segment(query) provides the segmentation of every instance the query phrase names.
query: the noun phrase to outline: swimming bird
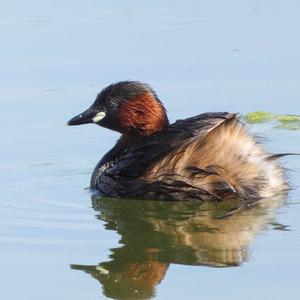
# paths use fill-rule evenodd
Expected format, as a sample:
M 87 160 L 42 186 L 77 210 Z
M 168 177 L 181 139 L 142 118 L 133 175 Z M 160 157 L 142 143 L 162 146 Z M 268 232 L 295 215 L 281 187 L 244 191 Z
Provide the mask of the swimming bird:
M 283 169 L 276 160 L 282 156 L 269 154 L 256 139 L 248 133 L 238 114 L 225 112 L 208 112 L 170 124 L 167 115 L 166 110 L 153 89 L 147 84 L 136 81 L 122 81 L 110 85 L 103 89 L 97 96 L 95 101 L 87 110 L 71 119 L 67 125 L 79 125 L 89 123 L 94 123 L 101 126 L 121 133 L 121 137 L 110 151 L 106 153 L 94 169 L 91 180 L 91 188 L 98 191 L 105 196 L 120 198 L 172 200 L 215 200 L 219 201 L 238 198 L 248 202 L 252 202 L 262 198 L 271 197 L 284 191 L 288 188 Z

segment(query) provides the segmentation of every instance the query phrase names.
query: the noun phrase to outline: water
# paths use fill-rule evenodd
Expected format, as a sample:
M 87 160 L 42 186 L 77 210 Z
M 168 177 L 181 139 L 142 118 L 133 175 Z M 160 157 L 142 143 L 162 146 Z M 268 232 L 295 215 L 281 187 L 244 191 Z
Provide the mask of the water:
M 300 157 L 286 157 L 282 163 L 290 169 L 289 176 L 293 190 L 286 199 L 275 199 L 230 219 L 218 220 L 213 217 L 220 208 L 191 203 L 168 203 L 94 199 L 86 188 L 93 168 L 102 155 L 112 146 L 118 135 L 95 126 L 65 127 L 66 120 L 89 107 L 99 89 L 112 82 L 127 79 L 137 79 L 150 83 L 156 90 L 168 109 L 171 121 L 205 111 L 229 111 L 245 113 L 256 110 L 263 110 L 278 114 L 300 114 L 299 62 L 300 6 L 298 2 L 262 1 L 164 1 L 155 2 L 141 1 L 27 1 L 26 5 L 21 1 L 12 0 L 0 2 L 0 31 L 1 51 L 0 90 L 1 120 L 0 132 L 1 142 L 0 258 L 1 299 L 104 299 L 108 297 L 129 299 L 154 296 L 158 299 L 215 299 L 219 297 L 226 299 L 298 299 L 299 292 L 300 208 L 299 201 Z M 274 152 L 300 152 L 299 131 L 279 128 L 277 123 L 253 124 L 252 130 L 267 136 L 266 146 Z

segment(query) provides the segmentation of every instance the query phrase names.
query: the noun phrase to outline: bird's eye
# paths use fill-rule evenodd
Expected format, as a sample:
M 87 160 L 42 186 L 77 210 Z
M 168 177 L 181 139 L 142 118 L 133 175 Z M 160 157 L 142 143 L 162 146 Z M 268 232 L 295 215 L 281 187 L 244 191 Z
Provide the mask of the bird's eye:
M 118 106 L 119 106 L 116 100 L 115 102 L 114 99 L 109 99 L 109 100 L 106 105 L 107 109 L 110 111 L 112 111 L 117 110 Z

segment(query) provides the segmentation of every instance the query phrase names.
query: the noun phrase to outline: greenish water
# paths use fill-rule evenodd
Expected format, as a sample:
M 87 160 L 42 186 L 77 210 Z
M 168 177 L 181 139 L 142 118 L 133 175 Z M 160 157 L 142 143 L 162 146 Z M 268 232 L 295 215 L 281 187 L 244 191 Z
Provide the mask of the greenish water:
M 115 299 L 139 299 L 153 297 L 155 294 L 156 286 L 168 276 L 168 269 L 175 265 L 206 267 L 237 267 L 251 259 L 251 244 L 257 235 L 268 228 L 276 230 L 289 231 L 288 226 L 276 222 L 275 209 L 282 205 L 283 198 L 268 200 L 258 205 L 250 211 L 244 211 L 230 218 L 216 218 L 220 212 L 220 205 L 204 203 L 174 203 L 150 201 L 117 200 L 96 198 L 92 200 L 93 207 L 97 212 L 96 218 L 105 223 L 105 229 L 117 232 L 120 236 L 120 245 L 112 250 L 109 259 L 94 265 L 71 265 L 71 269 L 84 271 L 100 282 L 103 287 L 104 294 Z M 198 291 L 194 290 L 191 294 Z
M 223 212 L 219 206 L 196 203 L 173 203 L 125 200 L 97 199 L 86 189 L 94 166 L 112 146 L 117 138 L 117 134 L 95 126 L 66 127 L 66 121 L 89 106 L 101 88 L 112 82 L 127 79 L 137 79 L 150 83 L 155 89 L 167 108 L 171 121 L 207 111 L 224 111 L 241 112 L 249 122 L 250 131 L 266 137 L 265 146 L 275 153 L 285 152 L 300 153 L 299 115 L 300 111 L 299 43 L 300 27 L 300 4 L 296 1 L 283 2 L 273 1 L 169 1 L 150 2 L 146 1 L 26 1 L 0 1 L 0 39 L 1 43 L 0 96 L 1 117 L 0 136 L 1 140 L 0 259 L 0 299 L 137 299 L 154 297 L 158 299 L 298 299 L 300 270 L 300 220 L 300 157 L 292 156 L 283 159 L 292 189 L 288 195 L 264 201 L 252 209 L 225 219 L 214 218 Z

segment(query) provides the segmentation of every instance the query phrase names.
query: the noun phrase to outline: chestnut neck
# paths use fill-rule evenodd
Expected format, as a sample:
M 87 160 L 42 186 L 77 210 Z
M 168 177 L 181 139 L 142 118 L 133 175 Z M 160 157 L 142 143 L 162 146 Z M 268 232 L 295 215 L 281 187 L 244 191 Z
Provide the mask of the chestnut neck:
M 146 92 L 123 103 L 120 107 L 116 118 L 119 125 L 120 131 L 128 140 L 134 140 L 151 135 L 167 127 L 169 123 L 165 108 L 154 93 Z

